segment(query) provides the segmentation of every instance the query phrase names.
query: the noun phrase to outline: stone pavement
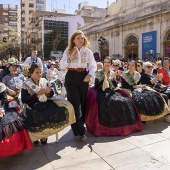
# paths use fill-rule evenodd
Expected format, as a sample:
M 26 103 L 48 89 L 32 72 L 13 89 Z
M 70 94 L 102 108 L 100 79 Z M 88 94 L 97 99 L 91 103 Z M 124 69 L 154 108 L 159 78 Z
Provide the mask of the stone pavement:
M 35 170 L 33 169 L 43 170 L 108 170 L 170 170 L 170 123 L 166 123 L 163 119 L 149 122 L 144 126 L 145 128 L 143 131 L 133 134 L 127 137 L 95 137 L 89 133 L 87 133 L 88 139 L 84 141 L 80 141 L 73 136 L 72 132 L 69 127 L 65 129 L 59 133 L 59 141 L 60 142 L 56 143 L 54 135 L 49 138 L 47 145 L 41 146 L 35 148 L 31 151 L 26 151 L 20 154 L 13 156 L 5 158 L 0 159 L 0 170 Z

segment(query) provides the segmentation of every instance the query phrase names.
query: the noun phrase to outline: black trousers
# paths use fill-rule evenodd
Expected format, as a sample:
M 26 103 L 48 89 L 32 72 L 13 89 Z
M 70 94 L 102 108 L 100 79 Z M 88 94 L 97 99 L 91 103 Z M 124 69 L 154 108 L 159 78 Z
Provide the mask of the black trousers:
M 67 98 L 69 102 L 73 105 L 75 111 L 76 123 L 75 123 L 71 125 L 73 132 L 75 136 L 82 135 L 86 134 L 85 133 L 84 121 L 85 115 L 85 104 L 86 96 L 88 89 L 89 82 L 83 82 L 83 80 L 88 73 L 86 71 L 82 72 L 72 71 L 69 70 L 66 74 L 65 81 L 65 86 L 67 93 Z

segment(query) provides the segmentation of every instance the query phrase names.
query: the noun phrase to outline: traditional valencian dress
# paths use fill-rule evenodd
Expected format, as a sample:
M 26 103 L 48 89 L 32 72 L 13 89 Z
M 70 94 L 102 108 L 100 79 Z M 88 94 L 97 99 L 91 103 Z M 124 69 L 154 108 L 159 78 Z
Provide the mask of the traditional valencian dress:
M 37 93 L 40 87 L 45 88 L 46 88 L 48 84 L 46 79 L 42 78 L 40 80 L 38 85 L 35 84 L 31 78 L 28 79 L 28 80 L 24 82 L 23 87 L 21 94 L 21 98 L 24 104 L 25 103 L 26 104 L 25 109 L 25 116 L 26 114 L 25 123 L 31 139 L 33 141 L 44 138 L 57 133 L 66 127 L 73 123 L 75 123 L 75 119 L 73 106 L 67 101 L 63 100 L 59 100 L 59 99 L 54 101 L 50 100 L 54 93 L 52 90 L 49 95 L 50 96 L 42 95 L 38 98 Z
M 116 81 L 111 81 L 110 77 L 111 78 L 114 72 L 110 70 L 109 76 L 107 77 L 104 76 L 104 70 L 100 70 L 96 72 L 95 85 L 95 87 L 89 88 L 89 89 L 86 102 L 87 102 L 86 109 L 86 115 L 85 122 L 88 130 L 96 136 L 125 136 L 131 134 L 135 132 L 143 129 L 143 126 L 140 117 L 133 101 L 125 92 L 121 90 L 115 91 Z
M 19 107 L 18 107 L 16 102 L 14 101 L 8 101 L 6 91 L 5 93 L 6 88 L 4 84 L 2 83 L 0 83 L 0 109 L 2 109 L 5 111 L 5 115 L 2 117 L 0 117 L 0 157 L 3 157 L 17 154 L 25 150 L 26 149 L 31 150 L 33 146 L 26 129 L 23 123 L 23 120 L 20 113 L 19 112 Z
M 161 95 L 157 92 L 152 89 L 153 88 L 147 87 L 143 89 L 134 89 L 133 86 L 138 84 L 139 81 L 141 76 L 137 71 L 135 71 L 133 76 L 130 75 L 129 71 L 125 71 L 127 72 L 123 72 L 122 77 L 122 88 L 127 92 L 132 95 L 132 97 L 135 103 L 143 121 L 148 121 L 157 119 L 162 117 L 169 113 L 168 107 L 165 101 Z

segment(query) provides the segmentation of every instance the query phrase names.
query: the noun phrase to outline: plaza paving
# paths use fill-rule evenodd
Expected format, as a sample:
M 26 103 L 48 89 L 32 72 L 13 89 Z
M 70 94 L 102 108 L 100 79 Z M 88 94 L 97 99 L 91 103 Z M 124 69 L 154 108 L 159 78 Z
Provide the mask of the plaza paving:
M 35 148 L 31 151 L 26 151 L 20 154 L 13 156 L 0 159 L 0 170 L 35 170 L 33 169 L 45 170 L 110 170 L 170 170 L 170 123 L 165 122 L 164 119 L 154 121 L 150 122 L 143 126 L 146 128 L 142 131 L 131 135 L 127 137 L 95 137 L 88 132 L 87 133 L 88 139 L 84 141 L 81 141 L 74 137 L 70 127 L 65 129 L 59 133 L 59 140 L 57 144 L 55 135 L 49 137 L 48 144 L 43 146 L 41 145 Z

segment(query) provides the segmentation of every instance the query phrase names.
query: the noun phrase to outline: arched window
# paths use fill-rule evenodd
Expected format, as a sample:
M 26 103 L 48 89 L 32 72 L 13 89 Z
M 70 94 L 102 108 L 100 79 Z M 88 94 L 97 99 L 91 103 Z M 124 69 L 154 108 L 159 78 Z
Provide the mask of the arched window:
M 128 46 L 133 45 L 137 45 L 138 43 L 138 41 L 136 37 L 132 36 L 128 39 L 127 44 Z
M 105 48 L 109 48 L 109 43 L 106 41 L 104 42 L 102 47 Z
M 167 37 L 166 41 L 170 41 L 170 32 Z

